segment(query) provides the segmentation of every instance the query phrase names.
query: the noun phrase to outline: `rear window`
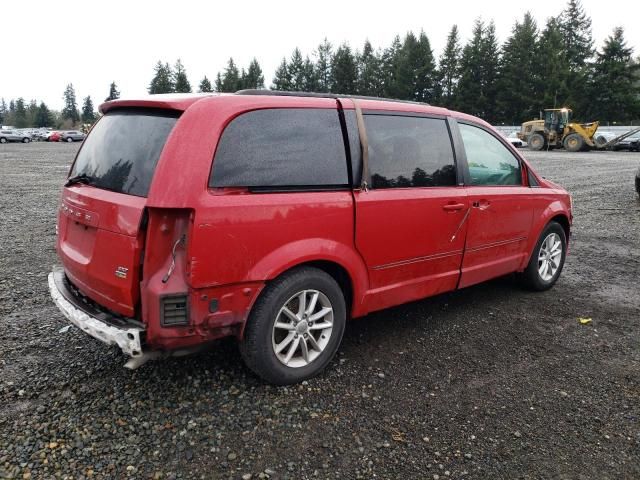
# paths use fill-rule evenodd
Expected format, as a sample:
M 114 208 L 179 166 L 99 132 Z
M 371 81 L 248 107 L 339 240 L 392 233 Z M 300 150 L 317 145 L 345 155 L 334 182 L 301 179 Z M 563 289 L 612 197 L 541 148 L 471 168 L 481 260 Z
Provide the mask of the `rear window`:
M 248 112 L 234 119 L 224 130 L 216 152 L 209 186 L 214 187 L 256 187 L 275 188 L 298 187 L 332 187 L 349 185 L 345 147 L 337 109 L 266 109 Z
M 87 137 L 76 159 L 70 176 L 85 174 L 91 178 L 87 183 L 95 187 L 132 195 L 146 197 L 148 192 L 158 159 L 167 139 L 177 120 L 179 112 L 148 109 L 127 109 L 108 112 L 95 126 Z

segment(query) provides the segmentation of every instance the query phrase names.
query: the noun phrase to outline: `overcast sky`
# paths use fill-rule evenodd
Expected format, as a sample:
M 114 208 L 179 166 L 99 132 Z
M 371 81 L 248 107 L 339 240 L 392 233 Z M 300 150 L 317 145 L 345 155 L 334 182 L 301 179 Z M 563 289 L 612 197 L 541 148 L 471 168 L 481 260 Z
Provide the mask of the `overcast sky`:
M 172 64 L 181 57 L 194 91 L 205 74 L 213 81 L 218 71 L 224 68 L 231 55 L 241 67 L 247 66 L 252 57 L 257 57 L 265 73 L 265 83 L 269 87 L 277 64 L 297 46 L 310 55 L 325 36 L 335 45 L 345 41 L 359 49 L 367 37 L 375 48 L 388 45 L 396 34 L 403 35 L 407 30 L 426 31 L 437 58 L 443 48 L 448 31 L 454 23 L 458 25 L 463 41 L 469 37 L 475 19 L 494 20 L 500 43 L 508 36 L 515 21 L 524 15 L 523 4 L 530 6 L 539 26 L 543 26 L 547 17 L 556 15 L 566 6 L 564 1 L 545 0 L 529 3 L 519 1 L 461 0 L 439 2 L 394 0 L 376 1 L 327 0 L 318 2 L 292 1 L 240 1 L 230 2 L 192 1 L 92 0 L 67 3 L 29 0 L 2 1 L 0 28 L 3 44 L 0 65 L 0 97 L 44 100 L 51 108 L 61 109 L 64 87 L 71 82 L 75 87 L 79 106 L 83 97 L 91 95 L 96 106 L 107 96 L 110 82 L 115 80 L 123 96 L 130 97 L 145 94 L 156 62 L 162 60 Z M 640 55 L 640 2 L 620 0 L 583 0 L 583 6 L 593 22 L 593 33 L 598 49 L 615 26 L 624 26 L 627 43 Z

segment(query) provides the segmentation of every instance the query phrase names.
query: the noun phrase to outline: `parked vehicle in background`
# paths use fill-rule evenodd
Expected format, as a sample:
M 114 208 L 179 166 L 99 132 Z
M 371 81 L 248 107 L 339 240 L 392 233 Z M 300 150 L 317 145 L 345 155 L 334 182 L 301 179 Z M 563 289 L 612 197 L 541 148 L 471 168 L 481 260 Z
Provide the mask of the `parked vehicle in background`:
M 66 131 L 62 133 L 60 137 L 60 141 L 70 142 L 79 141 L 83 141 L 86 135 L 80 131 L 74 130 L 70 131 Z
M 0 132 L 0 143 L 15 142 L 29 143 L 31 141 L 31 137 L 27 134 L 17 130 L 3 129 Z
M 522 148 L 527 146 L 527 142 L 518 138 L 518 137 L 516 132 L 511 132 L 507 134 L 500 132 L 503 137 L 516 148 Z
M 613 150 L 620 151 L 624 150 L 634 152 L 640 151 L 640 137 L 634 136 L 636 137 L 629 137 L 622 140 L 613 147 Z
M 59 141 L 61 136 L 61 132 L 55 131 L 51 131 L 46 138 L 47 141 L 52 142 L 57 142 Z
M 347 319 L 517 272 L 525 284 L 538 291 L 550 289 L 560 276 L 566 256 L 572 219 L 571 198 L 563 188 L 537 175 L 524 158 L 489 124 L 472 116 L 422 104 L 346 97 L 327 94 L 290 94 L 252 90 L 224 96 L 153 96 L 138 100 L 114 100 L 100 106 L 103 114 L 79 150 L 62 193 L 57 222 L 57 251 L 62 264 L 49 275 L 50 295 L 69 321 L 97 339 L 119 347 L 131 358 L 127 365 L 133 369 L 149 359 L 174 352 L 185 353 L 224 336 L 236 337 L 245 363 L 262 378 L 277 384 L 292 384 L 316 375 L 330 363 L 340 344 Z

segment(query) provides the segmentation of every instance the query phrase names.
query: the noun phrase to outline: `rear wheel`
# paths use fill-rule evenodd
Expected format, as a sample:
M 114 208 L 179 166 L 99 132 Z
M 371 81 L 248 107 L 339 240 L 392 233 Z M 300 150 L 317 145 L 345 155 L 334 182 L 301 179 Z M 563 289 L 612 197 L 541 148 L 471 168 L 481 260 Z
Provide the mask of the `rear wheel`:
M 521 277 L 525 285 L 531 289 L 541 291 L 549 289 L 555 284 L 561 273 L 564 263 L 566 255 L 566 235 L 562 226 L 553 220 L 545 228 L 541 234 L 532 254 L 528 265 Z
M 24 139 L 23 137 L 22 143 L 29 143 L 30 141 L 30 139 L 26 137 Z
M 528 144 L 529 148 L 532 150 L 538 151 L 543 149 L 545 145 L 545 141 L 543 135 L 539 133 L 534 133 L 529 137 Z
M 5 144 L 3 143 L 7 143 L 7 142 L 6 138 L 2 137 L 0 137 L 0 143 Z
M 73 142 L 73 139 L 70 137 L 69 137 L 65 140 L 69 143 Z
M 269 382 L 280 385 L 285 385 L 299 382 L 317 375 L 325 368 L 334 356 L 341 341 L 346 321 L 346 306 L 343 292 L 333 278 L 322 270 L 309 267 L 303 267 L 284 274 L 267 286 L 253 308 L 246 326 L 244 338 L 240 345 L 240 351 L 247 366 L 258 375 Z
M 563 142 L 564 148 L 568 151 L 573 152 L 577 152 L 583 149 L 585 145 L 584 139 L 579 134 L 575 133 L 571 133 L 565 137 Z

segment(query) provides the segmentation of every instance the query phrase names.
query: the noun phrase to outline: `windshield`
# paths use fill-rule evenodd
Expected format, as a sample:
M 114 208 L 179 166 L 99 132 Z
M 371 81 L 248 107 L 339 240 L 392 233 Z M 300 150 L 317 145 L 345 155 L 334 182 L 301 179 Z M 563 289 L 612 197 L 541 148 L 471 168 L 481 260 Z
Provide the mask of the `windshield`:
M 89 181 L 83 182 L 96 187 L 146 198 L 158 159 L 168 136 L 177 121 L 179 113 L 150 109 L 124 109 L 109 112 L 97 123 L 85 141 L 75 161 L 69 178 L 84 174 Z

